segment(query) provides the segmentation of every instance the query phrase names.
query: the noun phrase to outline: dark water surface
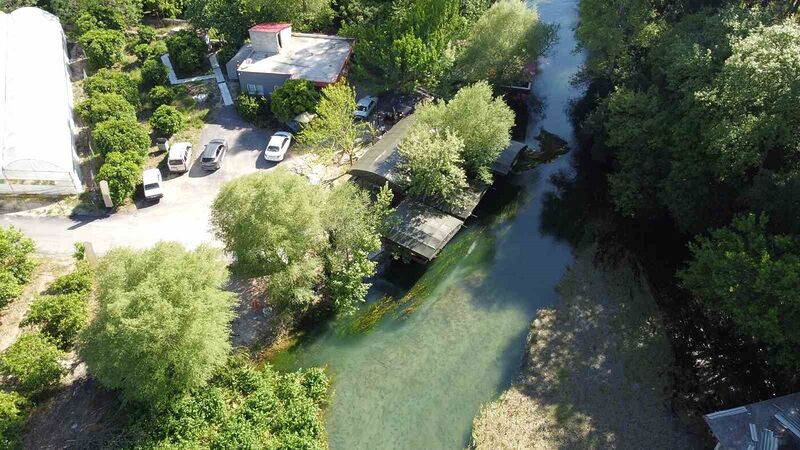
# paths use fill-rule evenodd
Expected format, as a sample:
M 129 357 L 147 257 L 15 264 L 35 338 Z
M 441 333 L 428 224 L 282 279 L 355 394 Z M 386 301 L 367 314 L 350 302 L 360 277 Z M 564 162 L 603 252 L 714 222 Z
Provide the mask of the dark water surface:
M 375 284 L 370 296 L 376 299 L 388 294 L 402 300 L 404 305 L 384 315 L 369 333 L 349 334 L 343 324 L 329 324 L 315 336 L 273 360 L 277 365 L 289 367 L 327 366 L 334 379 L 334 397 L 326 415 L 330 446 L 334 449 L 462 449 L 468 442 L 472 420 L 482 406 L 508 387 L 520 363 L 530 322 L 539 308 L 553 304 L 556 298 L 554 288 L 572 260 L 571 248 L 540 231 L 543 195 L 554 188 L 548 179 L 555 172 L 569 168 L 569 158 L 564 156 L 503 181 L 482 203 L 478 219 L 469 223 L 420 277 L 413 269 L 389 270 L 387 278 Z M 529 125 L 528 138 L 533 146 L 540 126 L 573 142 L 568 103 L 581 94 L 569 83 L 582 62 L 582 55 L 573 53 L 577 0 L 559 1 L 540 0 L 535 4 L 543 21 L 560 24 L 559 40 L 549 55 L 541 60 L 541 70 L 535 82 L 535 92 L 544 103 L 542 113 Z

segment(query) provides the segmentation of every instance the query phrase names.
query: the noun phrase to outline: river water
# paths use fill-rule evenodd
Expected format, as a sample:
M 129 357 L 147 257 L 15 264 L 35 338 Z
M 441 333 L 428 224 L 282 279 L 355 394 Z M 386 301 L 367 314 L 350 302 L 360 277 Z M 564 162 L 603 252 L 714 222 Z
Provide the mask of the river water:
M 569 159 L 567 155 L 504 180 L 482 203 L 477 220 L 471 221 L 422 274 L 408 268 L 390 268 L 388 277 L 375 284 L 370 295 L 373 299 L 391 294 L 405 305 L 383 316 L 369 333 L 348 333 L 343 324 L 332 323 L 272 361 L 280 367 L 327 366 L 333 378 L 334 396 L 325 416 L 331 449 L 461 449 L 468 443 L 473 419 L 483 404 L 496 398 L 510 383 L 520 363 L 529 326 L 537 310 L 554 303 L 556 296 L 554 289 L 572 259 L 571 247 L 541 232 L 544 196 L 553 189 L 549 176 L 560 170 L 570 170 Z M 532 119 L 527 135 L 531 146 L 540 126 L 573 142 L 568 103 L 582 94 L 569 83 L 582 62 L 582 55 L 575 53 L 574 31 L 578 0 L 538 0 L 535 5 L 543 21 L 560 25 L 558 42 L 541 62 L 534 89 L 543 102 L 542 111 Z

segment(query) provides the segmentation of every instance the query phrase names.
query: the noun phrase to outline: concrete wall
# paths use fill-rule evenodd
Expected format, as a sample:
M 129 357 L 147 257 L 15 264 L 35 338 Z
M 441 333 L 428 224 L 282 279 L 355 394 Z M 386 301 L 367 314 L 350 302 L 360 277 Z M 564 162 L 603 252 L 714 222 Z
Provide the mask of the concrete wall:
M 284 48 L 290 45 L 291 38 L 291 27 L 287 27 L 278 33 L 272 32 L 266 32 L 250 30 L 249 33 L 252 45 L 255 51 L 271 54 L 279 53 L 283 47 Z M 280 47 L 279 44 L 278 35 L 280 35 Z
M 244 60 L 248 58 L 252 50 L 252 46 L 250 44 L 246 44 L 228 61 L 225 66 L 228 78 L 232 80 L 238 80 L 238 67 Z
M 256 95 L 263 93 L 263 95 L 269 96 L 275 88 L 281 85 L 291 77 L 289 75 L 281 74 L 251 73 L 252 72 L 239 72 L 240 91 L 250 93 L 250 85 L 262 88 L 258 92 L 257 90 Z

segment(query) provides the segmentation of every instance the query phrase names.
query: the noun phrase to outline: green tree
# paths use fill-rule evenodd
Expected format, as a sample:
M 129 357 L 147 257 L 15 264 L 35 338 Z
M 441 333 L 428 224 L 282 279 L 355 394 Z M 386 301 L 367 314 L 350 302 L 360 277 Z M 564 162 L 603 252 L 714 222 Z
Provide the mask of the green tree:
M 414 126 L 400 143 L 398 147 L 401 157 L 401 169 L 405 174 L 407 181 L 409 194 L 420 197 L 435 197 L 443 199 L 446 203 L 455 204 L 461 191 L 467 187 L 466 176 L 462 168 L 463 162 L 461 155 L 464 147 L 463 141 L 453 132 L 446 130 L 442 133 L 433 132 L 425 126 Z
M 121 61 L 125 44 L 125 39 L 123 33 L 117 30 L 99 29 L 93 29 L 83 34 L 79 39 L 79 41 L 89 59 L 90 63 L 97 68 L 108 68 Z
M 133 52 L 141 62 L 150 59 L 155 59 L 160 60 L 160 57 L 168 52 L 168 50 L 165 42 L 161 40 L 157 40 L 149 43 L 139 43 L 133 46 Z
M 57 384 L 64 372 L 60 362 L 65 355 L 48 339 L 39 333 L 26 333 L 0 355 L 0 374 L 12 379 L 18 391 L 29 396 L 36 396 Z
M 795 325 L 796 319 L 800 317 L 800 302 L 797 295 L 797 285 L 800 278 L 800 241 L 794 236 L 770 235 L 766 230 L 768 218 L 751 214 L 735 218 L 730 226 L 712 231 L 709 237 L 702 237 L 690 246 L 692 257 L 686 268 L 679 273 L 679 277 L 685 287 L 704 303 L 708 309 L 731 320 L 747 335 L 768 346 L 772 350 L 777 362 L 783 366 L 792 369 L 800 368 L 800 359 L 795 351 L 800 342 L 800 333 Z
M 355 91 L 345 80 L 326 87 L 322 91 L 322 97 L 316 108 L 317 118 L 304 127 L 298 138 L 304 144 L 313 147 L 319 154 L 332 158 L 336 161 L 340 161 L 342 155 L 347 155 L 351 164 L 357 149 L 356 139 L 366 132 L 366 123 L 353 121 L 353 114 L 356 108 Z
M 141 1 L 137 0 L 77 0 L 78 15 L 85 17 L 90 17 L 96 28 L 116 30 L 122 31 L 131 26 L 138 24 L 141 19 L 142 13 Z
M 141 67 L 142 87 L 147 88 L 151 88 L 155 86 L 169 86 L 168 69 L 158 58 L 152 57 L 145 60 Z
M 185 5 L 185 0 L 143 0 L 143 6 L 146 11 L 153 12 L 162 17 L 167 17 L 174 18 L 179 16 L 182 12 Z
M 520 0 L 501 0 L 493 5 L 472 27 L 455 62 L 455 71 L 461 78 L 470 83 L 488 79 L 494 85 L 526 84 L 532 77 L 528 68 L 549 48 L 555 37 L 554 28 L 540 22 L 535 9 L 530 7 Z
M 236 99 L 235 106 L 238 114 L 241 115 L 244 119 L 253 124 L 259 124 L 263 118 L 266 118 L 267 114 L 268 102 L 265 97 L 257 96 L 253 96 L 246 93 L 240 93 Z
M 146 155 L 150 146 L 151 140 L 145 128 L 133 120 L 119 119 L 111 119 L 97 124 L 92 132 L 92 136 L 95 148 L 101 155 L 107 155 L 111 152 L 132 152 L 142 156 Z
M 233 318 L 233 295 L 223 290 L 229 276 L 218 250 L 203 246 L 189 252 L 178 243 L 161 243 L 144 251 L 121 248 L 111 250 L 98 262 L 96 270 L 98 309 L 95 319 L 81 334 L 80 356 L 86 361 L 91 373 L 107 388 L 119 390 L 125 399 L 148 406 L 162 406 L 178 396 L 204 385 L 216 368 L 223 364 L 230 350 L 230 323 Z
M 194 73 L 206 66 L 205 59 L 207 51 L 206 45 L 200 38 L 195 30 L 185 29 L 172 34 L 167 38 L 166 42 L 171 61 L 177 71 L 186 74 Z
M 136 121 L 136 109 L 125 98 L 118 94 L 114 93 L 98 93 L 87 98 L 77 105 L 76 111 L 83 121 L 90 125 L 95 125 L 101 122 L 112 119 L 132 121 Z
M 164 86 L 154 86 L 148 94 L 149 101 L 150 99 L 151 106 L 157 108 L 163 105 L 168 105 L 174 100 L 176 95 L 174 90 L 170 87 Z
M 35 246 L 34 242 L 14 226 L 0 227 L 0 306 L 4 304 L 21 293 L 22 289 L 30 280 L 32 273 L 36 266 L 36 262 L 33 257 Z
M 160 105 L 154 112 L 149 121 L 151 126 L 156 134 L 167 137 L 171 136 L 184 128 L 186 120 L 184 114 L 171 105 Z
M 299 79 L 292 79 L 287 81 L 272 93 L 270 101 L 270 108 L 275 117 L 282 122 L 288 122 L 298 115 L 304 112 L 314 112 L 320 99 L 320 95 L 311 81 Z
M 3 3 L 0 3 L 0 11 L 7 13 L 9 13 L 16 9 L 24 7 L 36 7 L 38 4 L 38 0 L 4 0 Z
M 106 155 L 105 161 L 98 172 L 97 179 L 108 181 L 111 200 L 117 206 L 123 205 L 128 200 L 132 198 L 135 192 L 135 188 L 141 180 L 143 163 L 143 157 L 138 153 L 131 151 L 117 152 L 119 151 L 112 151 Z
M 93 75 L 85 80 L 84 85 L 84 89 L 87 95 L 91 96 L 102 93 L 115 93 L 120 95 L 133 105 L 138 106 L 139 100 L 138 86 L 136 82 L 128 73 L 107 69 L 100 69 Z
M 464 142 L 461 156 L 466 175 L 487 183 L 491 182 L 491 166 L 500 154 L 510 144 L 510 131 L 514 124 L 515 114 L 501 98 L 493 97 L 491 88 L 487 82 L 483 81 L 461 89 L 448 103 L 426 103 L 420 106 L 415 114 L 419 123 L 441 132 L 449 130 Z

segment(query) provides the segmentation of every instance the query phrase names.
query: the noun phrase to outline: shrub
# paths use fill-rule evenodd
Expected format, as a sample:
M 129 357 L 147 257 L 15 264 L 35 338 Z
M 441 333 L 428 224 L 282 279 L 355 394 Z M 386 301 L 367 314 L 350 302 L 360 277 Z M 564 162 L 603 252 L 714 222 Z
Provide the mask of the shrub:
M 296 116 L 304 112 L 314 112 L 317 104 L 320 100 L 320 95 L 311 81 L 299 79 L 292 79 L 287 81 L 273 92 L 270 103 L 270 109 L 276 118 L 284 122 L 288 122 Z
M 97 179 L 108 181 L 111 200 L 117 206 L 124 204 L 128 199 L 132 198 L 136 188 L 141 178 L 143 162 L 143 157 L 137 153 L 129 151 L 123 152 L 114 151 L 107 154 L 105 161 L 98 172 Z
M 0 307 L 20 294 L 25 284 L 27 284 L 36 265 L 33 255 L 35 248 L 34 242 L 14 226 L 6 228 L 0 226 Z
M 135 108 L 125 98 L 118 94 L 114 93 L 100 93 L 91 96 L 84 100 L 76 106 L 76 111 L 83 121 L 89 125 L 93 125 L 111 119 L 123 119 L 131 121 L 136 121 Z
M 78 269 L 68 274 L 62 276 L 53 281 L 47 289 L 47 293 L 51 295 L 80 294 L 84 295 L 88 294 L 92 288 L 93 275 L 91 269 L 84 263 L 79 265 Z
M 86 293 L 71 293 L 73 294 L 50 295 L 41 296 L 34 301 L 28 314 L 22 323 L 23 326 L 38 325 L 41 332 L 49 338 L 61 349 L 68 350 L 74 343 L 79 331 L 86 325 L 88 318 L 88 297 Z
M 142 13 L 140 1 L 135 0 L 77 0 L 78 9 L 81 16 L 87 15 L 93 17 L 98 27 L 103 28 L 117 30 L 123 30 L 138 23 L 141 18 Z
M 180 30 L 167 38 L 167 46 L 170 56 L 171 61 L 177 71 L 184 73 L 190 73 L 202 69 L 205 64 L 205 59 L 207 48 L 205 43 L 199 38 L 194 30 Z
M 152 88 L 148 95 L 151 105 L 156 108 L 159 108 L 160 106 L 170 104 L 174 100 L 175 96 L 175 91 L 169 87 L 163 86 L 156 86 Z
M 76 19 L 75 23 L 76 31 L 78 35 L 83 35 L 90 31 L 100 28 L 98 21 L 95 17 L 87 13 L 83 13 Z
M 64 371 L 59 361 L 64 355 L 56 346 L 56 345 L 40 333 L 28 333 L 22 335 L 18 340 L 0 355 L 0 373 L 11 378 L 20 392 L 26 395 L 35 396 L 58 383 Z
M 169 105 L 160 105 L 155 111 L 150 119 L 150 124 L 156 134 L 163 136 L 171 136 L 182 129 L 185 123 L 184 115 L 174 107 Z
M 135 121 L 120 119 L 111 119 L 98 124 L 93 131 L 92 135 L 95 147 L 100 154 L 105 155 L 111 152 L 134 152 L 143 156 L 147 154 L 151 141 L 146 129 Z
M 139 102 L 138 86 L 136 82 L 129 74 L 122 72 L 109 69 L 100 69 L 92 76 L 86 79 L 84 83 L 84 89 L 89 97 L 101 93 L 115 93 L 120 95 L 133 105 L 137 106 Z
M 168 52 L 165 41 L 155 41 L 149 44 L 141 43 L 134 45 L 133 52 L 141 62 L 151 58 L 160 59 L 160 57 Z
M 121 61 L 125 44 L 125 39 L 123 33 L 115 30 L 99 29 L 89 30 L 79 38 L 79 42 L 88 56 L 90 63 L 96 68 L 109 67 Z
M 138 42 L 140 43 L 149 44 L 155 40 L 157 36 L 156 31 L 153 27 L 145 25 L 139 25 L 137 32 Z
M 8 392 L 0 391 L 0 448 L 7 449 L 17 448 L 21 447 L 21 435 L 22 429 L 27 420 L 30 409 L 30 404 L 27 399 L 15 392 Z
M 169 83 L 167 67 L 159 60 L 155 58 L 150 58 L 143 62 L 141 72 L 142 82 L 142 86 L 146 88 L 157 86 L 167 85 Z
M 326 404 L 328 399 L 328 389 L 330 384 L 330 380 L 322 368 L 310 368 L 303 372 L 301 384 L 303 385 L 309 398 L 310 398 L 316 403 L 320 405 Z
M 236 99 L 236 110 L 244 119 L 251 123 L 255 124 L 259 122 L 259 118 L 266 116 L 267 107 L 268 103 L 265 97 L 253 96 L 242 92 Z

